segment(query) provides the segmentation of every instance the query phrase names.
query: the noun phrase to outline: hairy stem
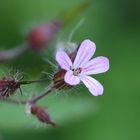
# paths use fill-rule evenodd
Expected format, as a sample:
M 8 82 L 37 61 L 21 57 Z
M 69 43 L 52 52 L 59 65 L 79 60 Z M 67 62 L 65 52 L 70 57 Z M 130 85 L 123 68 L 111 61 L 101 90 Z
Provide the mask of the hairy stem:
M 31 98 L 32 99 L 22 100 L 18 100 L 10 98 L 0 98 L 0 100 L 10 103 L 19 104 L 25 104 L 29 103 L 30 104 L 34 104 L 41 99 L 46 96 L 54 90 L 53 86 L 51 85 L 50 85 L 47 90 L 43 93 Z
M 42 79 L 40 80 L 35 80 L 27 81 L 23 81 L 19 82 L 20 85 L 24 85 L 28 84 L 37 83 L 48 81 L 48 79 Z
M 46 92 L 43 93 L 39 95 L 34 97 L 30 100 L 27 102 L 31 103 L 35 103 L 39 100 L 46 96 L 55 89 L 52 87 L 54 86 L 50 85 Z

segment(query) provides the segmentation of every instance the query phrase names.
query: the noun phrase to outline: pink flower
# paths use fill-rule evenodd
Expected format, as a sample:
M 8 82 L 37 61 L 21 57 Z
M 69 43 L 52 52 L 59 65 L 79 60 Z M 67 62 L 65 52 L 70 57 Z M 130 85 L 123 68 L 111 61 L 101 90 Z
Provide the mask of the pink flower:
M 66 70 L 67 71 L 64 77 L 64 80 L 67 84 L 72 85 L 77 85 L 82 81 L 89 90 L 91 93 L 91 94 L 95 96 L 102 95 L 103 93 L 104 88 L 103 87 L 98 81 L 90 76 L 89 75 L 101 73 L 106 72 L 109 68 L 109 62 L 108 58 L 101 56 L 91 59 L 94 53 L 95 53 L 96 47 L 95 43 L 89 40 L 84 40 L 81 44 L 79 48 L 76 56 L 74 62 L 72 62 L 68 54 L 63 51 L 58 51 L 56 55 L 56 59 L 61 68 Z

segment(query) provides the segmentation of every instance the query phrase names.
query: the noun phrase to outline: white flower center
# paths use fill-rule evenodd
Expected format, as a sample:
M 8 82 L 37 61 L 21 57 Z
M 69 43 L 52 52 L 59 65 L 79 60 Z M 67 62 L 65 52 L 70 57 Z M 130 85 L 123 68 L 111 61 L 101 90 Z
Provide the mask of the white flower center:
M 76 76 L 78 76 L 81 72 L 82 69 L 80 68 L 76 68 L 76 69 L 71 67 L 70 69 L 73 71 L 73 75 Z

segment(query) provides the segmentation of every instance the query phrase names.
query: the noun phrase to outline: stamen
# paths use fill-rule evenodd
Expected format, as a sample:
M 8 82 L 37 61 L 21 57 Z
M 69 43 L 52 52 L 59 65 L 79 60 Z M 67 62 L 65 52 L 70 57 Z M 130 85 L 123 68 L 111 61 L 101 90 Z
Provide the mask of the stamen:
M 76 76 L 78 76 L 81 72 L 82 69 L 80 68 L 76 68 L 78 69 L 73 69 L 73 74 Z

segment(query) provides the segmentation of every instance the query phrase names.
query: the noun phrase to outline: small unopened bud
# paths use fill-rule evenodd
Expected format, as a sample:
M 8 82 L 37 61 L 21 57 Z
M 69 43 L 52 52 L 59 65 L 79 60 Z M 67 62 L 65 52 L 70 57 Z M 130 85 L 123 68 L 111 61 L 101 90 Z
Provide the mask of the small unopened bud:
M 31 106 L 31 113 L 37 117 L 38 119 L 39 120 L 44 123 L 52 125 L 54 127 L 57 125 L 53 122 L 52 121 L 47 111 L 45 111 L 47 110 L 43 108 L 34 104 Z
M 29 46 L 32 48 L 40 50 L 41 49 L 45 48 L 45 46 L 47 46 L 50 42 L 51 41 L 53 40 L 56 34 L 59 30 L 61 28 L 62 24 L 60 21 L 55 21 L 47 24 L 41 25 L 40 25 L 32 29 L 30 33 L 28 34 L 28 38 Z

